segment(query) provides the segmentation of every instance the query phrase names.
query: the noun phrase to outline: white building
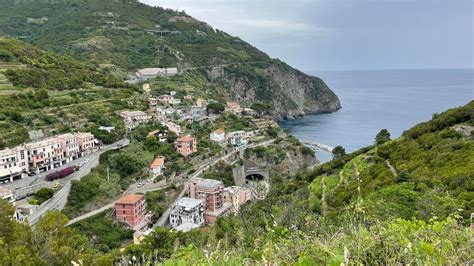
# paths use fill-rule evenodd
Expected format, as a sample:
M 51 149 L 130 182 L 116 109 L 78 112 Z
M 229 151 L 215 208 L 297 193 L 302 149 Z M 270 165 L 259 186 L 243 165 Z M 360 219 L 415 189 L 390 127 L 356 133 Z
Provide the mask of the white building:
M 172 98 L 174 99 L 171 99 L 167 102 L 172 105 L 177 105 L 181 104 L 181 100 L 176 98 Z
M 221 143 L 225 142 L 225 131 L 222 129 L 220 128 L 210 133 L 210 137 L 211 141 L 212 141 L 216 142 Z
M 0 199 L 2 199 L 10 203 L 14 203 L 15 201 L 15 197 L 11 190 L 10 190 L 6 188 L 0 187 Z
M 188 223 L 200 226 L 204 224 L 204 208 L 205 208 L 203 199 L 194 199 L 185 197 L 182 198 L 173 205 L 169 218 L 170 219 L 170 223 L 173 228 L 177 228 L 182 225 Z
M 13 182 L 13 180 L 18 179 L 25 177 L 28 170 L 28 159 L 26 149 L 23 147 L 19 146 L 12 149 L 8 148 L 0 151 L 0 182 L 4 182 L 6 181 Z
M 174 132 L 177 136 L 181 136 L 183 133 L 181 126 L 174 123 L 170 121 L 165 121 L 160 123 L 162 124 L 162 125 L 167 127 L 169 131 L 170 131 Z
M 120 113 L 122 117 L 123 118 L 125 123 L 129 129 L 131 129 L 135 128 L 138 124 L 142 123 L 146 123 L 150 120 L 150 116 L 148 116 L 145 112 L 139 111 L 124 111 Z
M 99 129 L 100 130 L 106 131 L 106 132 L 110 133 L 114 131 L 115 129 L 115 127 L 100 126 Z
M 52 137 L 40 141 L 29 143 L 25 145 L 25 149 L 27 150 L 27 154 L 29 166 L 29 171 L 37 173 L 50 170 L 55 168 L 67 162 L 67 153 L 63 149 L 62 143 L 62 139 L 56 137 Z
M 161 156 L 157 156 L 150 166 L 150 171 L 156 176 L 162 175 L 163 173 L 164 167 L 165 157 Z

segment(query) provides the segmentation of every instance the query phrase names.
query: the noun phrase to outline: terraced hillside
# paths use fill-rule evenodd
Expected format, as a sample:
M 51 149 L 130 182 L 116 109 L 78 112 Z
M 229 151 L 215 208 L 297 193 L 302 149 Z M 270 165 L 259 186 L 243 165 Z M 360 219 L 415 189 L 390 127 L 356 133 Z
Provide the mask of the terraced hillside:
M 10 39 L 0 39 L 0 106 L 0 147 L 9 147 L 28 141 L 28 131 L 41 129 L 48 135 L 75 130 L 82 130 L 97 131 L 98 126 L 103 125 L 118 126 L 117 133 L 114 137 L 118 137 L 124 130 L 124 126 L 116 113 L 131 106 L 140 109 L 144 103 L 137 98 L 141 95 L 137 90 L 118 79 L 106 71 L 100 69 L 93 65 L 83 63 L 69 57 L 59 56 L 53 53 L 44 51 L 19 41 Z
M 146 67 L 165 67 L 176 66 L 182 70 L 190 70 L 189 75 L 197 76 L 206 81 L 206 87 L 218 96 L 250 105 L 255 102 L 271 103 L 273 115 L 278 118 L 290 118 L 313 112 L 331 112 L 340 109 L 340 104 L 338 98 L 321 79 L 309 76 L 269 56 L 242 40 L 212 27 L 183 13 L 145 5 L 135 1 L 99 0 L 60 0 L 56 1 L 38 0 L 5 0 L 0 3 L 0 34 L 20 38 L 48 50 L 52 50 L 58 53 L 71 55 L 79 59 L 92 62 L 122 78 L 127 72 Z

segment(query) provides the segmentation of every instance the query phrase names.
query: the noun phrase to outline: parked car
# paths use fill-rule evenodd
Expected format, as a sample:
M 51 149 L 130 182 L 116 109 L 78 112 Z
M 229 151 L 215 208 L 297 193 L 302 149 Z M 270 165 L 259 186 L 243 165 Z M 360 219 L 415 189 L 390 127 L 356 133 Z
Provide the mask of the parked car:
M 79 167 L 81 167 L 85 165 L 86 161 L 82 161 L 81 163 L 80 161 Z
M 62 185 L 58 182 L 57 182 L 53 185 L 53 189 L 57 189 L 61 188 Z
M 26 195 L 26 197 L 30 197 L 35 195 L 35 192 L 28 192 Z
M 86 163 L 91 159 L 89 158 L 87 158 L 82 162 Z

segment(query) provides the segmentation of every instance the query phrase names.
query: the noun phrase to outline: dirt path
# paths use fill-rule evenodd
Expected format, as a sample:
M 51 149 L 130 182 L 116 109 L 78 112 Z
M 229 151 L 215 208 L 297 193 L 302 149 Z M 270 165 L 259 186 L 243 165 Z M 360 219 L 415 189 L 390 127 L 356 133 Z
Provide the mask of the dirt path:
M 385 163 L 386 165 L 389 169 L 394 177 L 396 177 L 398 175 L 396 170 L 391 164 L 389 160 L 387 160 L 389 159 L 385 160 Z

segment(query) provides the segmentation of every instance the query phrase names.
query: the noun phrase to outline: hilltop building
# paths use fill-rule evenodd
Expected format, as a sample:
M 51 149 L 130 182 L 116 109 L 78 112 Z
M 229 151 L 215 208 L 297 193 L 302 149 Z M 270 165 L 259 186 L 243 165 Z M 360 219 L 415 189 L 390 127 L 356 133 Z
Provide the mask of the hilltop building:
M 232 111 L 234 113 L 238 114 L 242 112 L 242 108 L 241 107 L 238 103 L 234 102 L 227 102 L 227 106 L 228 110 Z
M 184 156 L 186 157 L 193 153 L 197 152 L 197 140 L 193 137 L 189 135 L 188 135 L 177 139 L 175 142 L 175 146 L 176 150 Z
M 162 175 L 163 174 L 165 159 L 165 157 L 161 156 L 157 156 L 150 166 L 150 171 L 156 176 Z
M 210 135 L 210 140 L 216 142 L 221 143 L 225 142 L 226 137 L 225 136 L 225 131 L 222 129 L 220 128 L 216 130 L 211 132 Z
M 181 136 L 183 133 L 181 126 L 174 123 L 170 121 L 164 121 L 160 123 L 162 124 L 162 125 L 167 127 L 169 131 L 170 131 L 174 132 L 177 136 Z
M 155 138 L 160 142 L 166 142 L 168 137 L 168 133 L 166 131 L 157 129 L 159 130 L 156 130 L 148 133 L 147 137 L 151 137 Z
M 139 111 L 125 111 L 121 112 L 121 114 L 122 119 L 123 118 L 126 125 L 129 129 L 131 129 L 135 128 L 138 124 L 142 123 L 146 123 L 150 121 L 150 116 L 148 116 L 145 112 Z

